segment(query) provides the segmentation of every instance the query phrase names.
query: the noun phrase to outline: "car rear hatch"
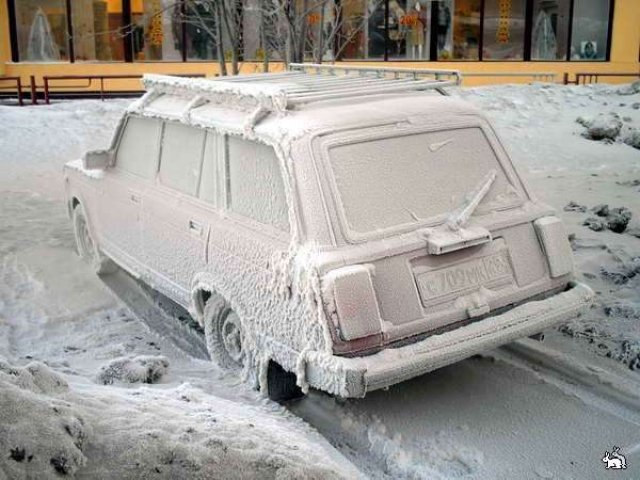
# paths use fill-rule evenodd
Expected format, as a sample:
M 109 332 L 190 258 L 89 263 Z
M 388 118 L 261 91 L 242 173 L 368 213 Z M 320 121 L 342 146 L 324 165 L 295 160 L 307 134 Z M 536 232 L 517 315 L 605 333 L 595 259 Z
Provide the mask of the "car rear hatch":
M 326 308 L 336 326 L 338 347 L 346 352 L 397 341 L 409 337 L 446 328 L 461 322 L 476 319 L 566 284 L 571 263 L 550 274 L 547 248 L 557 257 L 570 256 L 566 237 L 559 221 L 546 222 L 553 226 L 535 225 L 536 219 L 548 217 L 549 209 L 532 202 L 498 140 L 489 128 L 477 123 L 450 127 L 445 130 L 400 126 L 374 132 L 352 132 L 322 141 L 325 179 L 335 201 L 335 215 L 346 244 L 340 248 L 340 269 L 334 264 L 323 283 Z M 546 233 L 548 238 L 546 243 L 539 238 Z

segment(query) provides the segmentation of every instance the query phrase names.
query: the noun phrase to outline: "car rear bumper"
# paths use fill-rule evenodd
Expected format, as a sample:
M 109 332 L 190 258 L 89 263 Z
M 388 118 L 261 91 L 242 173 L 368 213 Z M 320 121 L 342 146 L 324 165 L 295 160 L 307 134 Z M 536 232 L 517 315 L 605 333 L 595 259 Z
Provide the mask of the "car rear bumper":
M 547 299 L 525 303 L 506 312 L 441 334 L 431 336 L 412 344 L 396 348 L 388 348 L 370 356 L 349 358 L 316 352 L 307 356 L 306 379 L 310 386 L 344 397 L 362 397 L 368 392 L 398 383 L 510 342 L 516 339 L 532 335 L 577 316 L 589 308 L 593 300 L 593 291 L 583 283 L 572 283 L 570 288 Z

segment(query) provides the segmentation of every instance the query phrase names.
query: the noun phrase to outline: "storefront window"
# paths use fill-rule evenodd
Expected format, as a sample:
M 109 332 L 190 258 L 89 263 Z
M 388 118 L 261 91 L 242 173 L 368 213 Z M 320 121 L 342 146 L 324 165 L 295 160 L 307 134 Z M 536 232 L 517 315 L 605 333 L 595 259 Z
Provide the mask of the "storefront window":
M 243 56 L 245 60 L 254 60 L 263 61 L 267 51 L 262 44 L 262 33 L 261 29 L 266 27 L 261 20 L 262 16 L 261 9 L 261 0 L 245 0 L 243 15 Z
M 606 57 L 606 47 L 608 40 L 609 4 L 609 0 L 575 0 L 572 30 L 571 60 L 583 61 L 604 60 Z
M 71 0 L 72 14 L 74 53 L 76 61 L 96 60 L 103 61 L 124 61 L 124 45 L 122 33 L 123 22 L 122 9 L 122 0 Z
M 525 22 L 526 0 L 485 0 L 483 46 L 483 60 L 522 60 L 524 56 Z
M 187 60 L 211 60 L 217 58 L 216 38 L 217 34 L 216 15 L 214 9 L 215 7 L 213 2 L 209 2 L 187 1 L 186 6 L 184 28 L 185 27 L 187 55 Z
M 346 0 L 341 4 L 343 19 L 341 40 L 343 44 L 341 48 L 343 59 L 380 59 L 384 57 L 385 47 L 385 5 L 383 0 Z
M 390 4 L 389 33 L 389 56 L 393 58 L 402 58 L 418 60 L 428 60 L 430 53 L 430 42 L 431 0 L 391 0 Z
M 334 0 L 328 0 L 321 2 L 309 2 L 313 6 L 306 13 L 305 19 L 307 36 L 305 50 L 305 61 L 315 62 L 321 55 L 323 61 L 334 61 L 334 48 L 337 32 L 335 32 L 336 20 L 335 14 L 337 6 Z
M 68 61 L 67 28 L 66 6 L 64 0 L 20 0 L 15 3 L 19 57 L 21 61 L 37 62 Z
M 436 31 L 438 60 L 460 59 L 465 60 L 477 60 L 479 56 L 480 20 L 481 0 L 442 0 L 436 2 L 435 14 L 436 18 Z
M 531 60 L 562 60 L 566 59 L 567 51 L 570 0 L 534 0 L 533 21 L 531 49 Z
M 181 61 L 182 57 L 181 52 L 181 18 L 179 2 L 172 0 L 135 0 L 131 2 L 132 8 L 132 21 L 134 25 L 132 29 L 132 48 L 134 61 Z

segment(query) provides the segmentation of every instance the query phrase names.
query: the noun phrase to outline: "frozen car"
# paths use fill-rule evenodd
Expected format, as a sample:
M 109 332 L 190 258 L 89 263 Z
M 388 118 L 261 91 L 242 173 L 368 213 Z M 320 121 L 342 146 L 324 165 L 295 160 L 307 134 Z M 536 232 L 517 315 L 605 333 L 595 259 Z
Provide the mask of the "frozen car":
M 565 229 L 552 210 L 533 198 L 487 119 L 467 103 L 442 94 L 442 87 L 456 82 L 456 72 L 394 71 L 347 68 L 338 76 L 335 67 L 298 66 L 291 71 L 215 80 L 146 76 L 147 93 L 127 110 L 107 150 L 90 152 L 65 167 L 66 191 L 80 254 L 102 271 L 114 263 L 189 310 L 204 329 L 211 356 L 221 367 L 242 372 L 275 399 L 291 398 L 311 387 L 344 397 L 358 397 L 542 330 L 579 315 L 591 303 L 592 290 L 573 280 L 572 254 Z

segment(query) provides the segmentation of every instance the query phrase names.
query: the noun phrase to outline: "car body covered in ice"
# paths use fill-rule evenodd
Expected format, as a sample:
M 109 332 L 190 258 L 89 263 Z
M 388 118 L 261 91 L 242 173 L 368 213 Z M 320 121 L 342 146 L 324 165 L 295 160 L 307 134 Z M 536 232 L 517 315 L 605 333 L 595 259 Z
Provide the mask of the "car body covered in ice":
M 592 290 L 573 281 L 572 254 L 563 224 L 549 207 L 535 200 L 516 171 L 502 143 L 485 117 L 465 102 L 433 93 L 431 85 L 359 76 L 346 79 L 297 71 L 213 81 L 146 76 L 147 94 L 131 106 L 118 127 L 109 150 L 90 152 L 65 167 L 66 192 L 80 252 L 102 270 L 112 261 L 184 307 L 203 325 L 212 357 L 225 368 L 245 368 L 274 399 L 289 398 L 310 386 L 344 397 L 358 397 L 522 337 L 530 336 L 579 314 L 591 303 Z

